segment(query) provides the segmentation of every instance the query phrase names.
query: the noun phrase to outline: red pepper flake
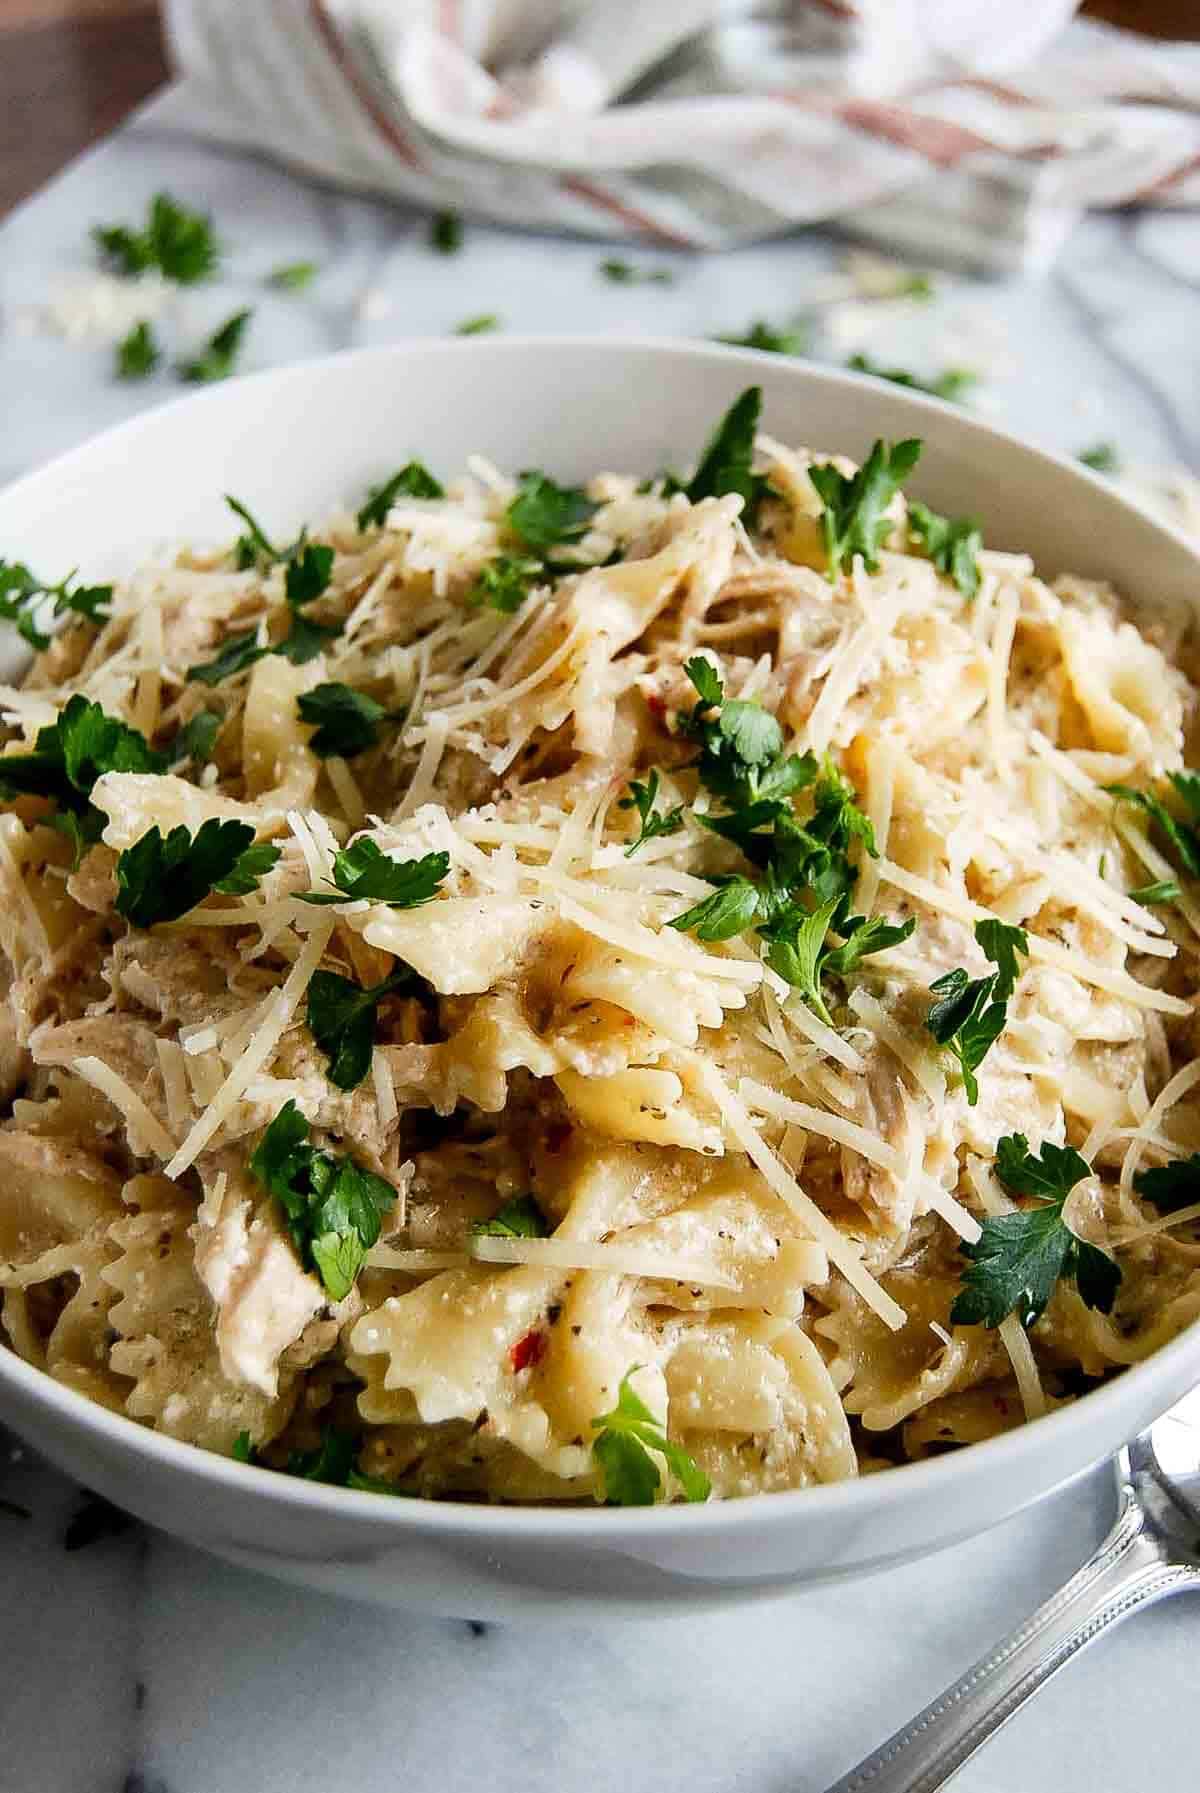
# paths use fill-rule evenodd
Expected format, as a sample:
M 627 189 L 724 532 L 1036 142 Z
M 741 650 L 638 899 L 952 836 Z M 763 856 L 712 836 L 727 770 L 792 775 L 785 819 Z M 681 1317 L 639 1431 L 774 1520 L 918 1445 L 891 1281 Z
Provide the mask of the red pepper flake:
M 656 720 L 661 722 L 666 717 L 666 706 L 665 699 L 657 693 L 649 693 L 646 699 L 647 707 L 651 714 Z
M 1006 1398 L 996 1396 L 993 1403 L 1002 1416 L 1007 1416 L 1008 1410 L 1008 1402 Z
M 573 1130 L 570 1122 L 563 1120 L 557 1120 L 549 1124 L 546 1130 L 545 1142 L 547 1151 L 555 1155 L 565 1148 L 570 1139 Z
M 547 1339 L 545 1333 L 535 1328 L 518 1340 L 510 1350 L 510 1359 L 514 1374 L 535 1366 L 544 1358 L 547 1347 Z

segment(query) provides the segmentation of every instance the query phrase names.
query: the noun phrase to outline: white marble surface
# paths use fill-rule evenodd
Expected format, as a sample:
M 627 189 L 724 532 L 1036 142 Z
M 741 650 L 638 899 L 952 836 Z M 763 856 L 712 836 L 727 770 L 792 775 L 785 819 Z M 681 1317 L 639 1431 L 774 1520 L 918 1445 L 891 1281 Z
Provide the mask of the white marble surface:
M 299 1785 L 370 1792 L 485 1786 L 496 1793 L 817 1793 L 1029 1609 L 1081 1561 L 1105 1524 L 1109 1484 L 1103 1473 L 990 1534 L 932 1560 L 849 1587 L 712 1619 L 588 1627 L 472 1627 L 378 1613 L 276 1586 L 214 1563 L 164 1537 L 133 1531 L 67 1555 L 60 1539 L 79 1494 L 21 1454 L 0 1450 L 0 1497 L 31 1509 L 29 1520 L 0 1511 L 0 1791 L 7 1793 L 290 1793 Z M 111 379 L 111 350 L 23 331 L 20 315 L 87 262 L 87 226 L 134 216 L 160 186 L 212 209 L 230 250 L 223 279 L 184 298 L 168 329 L 178 353 L 244 303 L 257 307 L 244 364 L 255 368 L 348 345 L 442 332 L 473 313 L 497 311 L 513 330 L 711 333 L 798 311 L 836 259 L 836 246 L 816 236 L 707 259 L 653 257 L 678 269 L 676 285 L 625 288 L 598 279 L 596 247 L 473 228 L 461 256 L 433 256 L 420 218 L 306 184 L 259 163 L 169 141 L 150 118 L 105 145 L 0 227 L 0 480 L 177 391 L 169 372 L 130 388 Z M 987 355 L 993 374 L 977 398 L 996 418 L 1069 453 L 1105 437 L 1136 461 L 1200 460 L 1200 226 L 1184 215 L 1090 221 L 1047 283 L 996 288 L 949 280 L 934 306 L 890 309 L 866 349 L 929 370 Z M 1195 1789 L 1196 1607 L 1180 1600 L 1149 1611 L 1075 1665 L 959 1777 L 963 1793 L 1101 1793 L 1120 1787 L 1186 1793 Z M 312 257 L 324 271 L 306 295 L 268 293 L 262 277 L 277 264 Z

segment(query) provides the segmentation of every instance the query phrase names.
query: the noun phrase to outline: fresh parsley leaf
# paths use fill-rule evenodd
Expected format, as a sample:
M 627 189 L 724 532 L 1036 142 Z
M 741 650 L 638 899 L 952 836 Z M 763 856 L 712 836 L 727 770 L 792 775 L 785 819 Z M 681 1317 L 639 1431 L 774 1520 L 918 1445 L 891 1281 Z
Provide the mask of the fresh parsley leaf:
M 723 681 L 717 669 L 707 657 L 700 655 L 690 658 L 685 665 L 685 672 L 697 692 L 700 705 L 705 708 L 718 707 L 724 702 L 724 690 Z
M 246 525 L 246 531 L 235 544 L 235 554 L 239 570 L 245 570 L 255 565 L 260 559 L 270 564 L 286 559 L 292 550 L 280 550 L 273 545 L 256 519 L 244 503 L 226 493 L 225 503 Z
M 191 284 L 209 277 L 218 265 L 219 249 L 209 217 L 185 207 L 164 192 L 153 197 L 144 230 L 138 231 L 125 226 L 96 227 L 91 234 L 104 262 L 121 274 L 134 275 L 155 266 L 168 278 L 180 284 Z
M 467 594 L 468 602 L 476 606 L 492 608 L 504 614 L 515 614 L 545 571 L 540 560 L 527 556 L 502 554 L 486 564 L 481 571 L 475 585 Z
M 744 499 L 744 520 L 751 523 L 766 489 L 766 479 L 752 471 L 755 438 L 762 405 L 762 389 L 756 385 L 746 389 L 727 411 L 707 443 L 695 472 L 684 490 L 690 501 L 695 504 L 704 498 L 735 494 Z
M 357 513 L 357 526 L 360 531 L 384 526 L 389 511 L 399 496 L 410 496 L 424 501 L 445 498 L 444 488 L 420 461 L 410 461 L 381 485 L 370 488 L 366 501 Z
M 421 906 L 435 897 L 449 869 L 449 855 L 444 852 L 429 853 L 420 859 L 397 861 L 385 855 L 369 837 L 363 837 L 337 853 L 334 859 L 335 895 L 319 892 L 303 893 L 302 900 L 319 905 L 366 899 L 401 908 Z
M 463 226 L 459 215 L 447 209 L 434 214 L 430 222 L 430 246 L 439 253 L 447 255 L 456 253 L 462 248 L 463 234 Z
M 842 945 L 824 953 L 821 967 L 822 973 L 844 977 L 858 966 L 863 959 L 902 943 L 912 935 L 916 926 L 915 916 L 898 923 L 890 921 L 883 915 L 869 917 L 849 916 L 834 923 L 834 929 L 845 937 Z
M 995 1000 L 1006 1003 L 1014 990 L 1019 971 L 1017 952 L 1027 957 L 1029 953 L 1028 938 L 1025 930 L 992 917 L 975 924 L 975 937 L 985 955 L 998 969 L 994 993 Z
M 916 926 L 915 917 L 898 924 L 882 916 L 868 917 L 846 915 L 847 897 L 838 893 L 810 912 L 799 904 L 789 904 L 761 930 L 768 942 L 767 963 L 799 992 L 827 1026 L 833 1023 L 822 994 L 822 980 L 825 975 L 847 976 L 863 959 L 909 939 Z M 826 943 L 830 930 L 843 936 L 843 944 L 831 947 Z
M 960 1248 L 971 1262 L 949 1316 L 953 1324 L 997 1326 L 1010 1313 L 1015 1312 L 1023 1326 L 1030 1327 L 1043 1312 L 1059 1279 L 1073 1279 L 1086 1306 L 1110 1312 L 1122 1274 L 1110 1255 L 1080 1238 L 1064 1220 L 1064 1205 L 1072 1187 L 1092 1173 L 1086 1161 L 1073 1149 L 1044 1143 L 1038 1156 L 1030 1153 L 1025 1135 L 1013 1134 L 998 1140 L 995 1164 L 997 1176 L 1012 1192 L 1036 1199 L 1040 1206 L 984 1219 L 980 1240 Z
M 462 321 L 455 328 L 454 333 L 461 336 L 467 336 L 498 331 L 502 325 L 498 314 L 479 314 Z
M 311 261 L 300 261 L 282 265 L 272 271 L 268 277 L 268 285 L 277 291 L 299 291 L 308 288 L 319 271 L 318 263 Z
M 621 1380 L 616 1407 L 590 1422 L 597 1435 L 593 1443 L 593 1456 L 600 1470 L 606 1504 L 619 1506 L 652 1505 L 661 1485 L 661 1473 L 651 1453 L 662 1455 L 689 1503 L 706 1501 L 712 1488 L 708 1478 L 683 1448 L 669 1440 L 652 1413 L 632 1389 L 631 1378 L 641 1366 L 634 1365 Z
M 298 612 L 293 612 L 289 632 L 270 652 L 280 655 L 295 665 L 307 664 L 324 651 L 326 647 L 342 633 L 342 623 L 320 624 Z
M 861 353 L 852 356 L 847 364 L 850 369 L 952 402 L 960 401 L 968 390 L 978 383 L 980 376 L 976 371 L 959 367 L 948 368 L 929 380 L 924 380 L 901 368 L 887 368 Z
M 115 369 L 117 377 L 123 380 L 137 380 L 148 377 L 161 362 L 161 353 L 149 321 L 143 320 L 135 324 L 118 344 L 115 353 Z
M 947 1047 L 958 1060 L 969 1105 L 974 1106 L 978 1099 L 978 1084 L 974 1073 L 1005 1026 L 1008 1002 L 1018 974 L 1016 952 L 1029 953 L 1026 932 L 990 918 L 976 924 L 975 937 L 987 957 L 998 967 L 996 973 L 972 981 L 960 966 L 938 979 L 929 987 L 938 1000 L 930 1006 L 925 1024 L 937 1043 Z
M 169 758 L 173 766 L 189 759 L 199 763 L 209 759 L 224 719 L 220 714 L 207 710 L 200 710 L 179 731 L 171 744 Z
M 1181 887 L 1175 880 L 1169 879 L 1150 883 L 1130 890 L 1128 894 L 1131 899 L 1146 906 L 1169 904 L 1177 901 L 1181 894 Z
M 758 918 L 760 898 L 759 887 L 743 876 L 737 875 L 730 878 L 697 904 L 667 923 L 672 929 L 694 933 L 699 940 L 711 942 L 729 939 L 745 931 Z
M 785 329 L 777 329 L 763 320 L 755 320 L 745 333 L 740 334 L 732 333 L 719 335 L 714 339 L 724 344 L 791 356 L 803 356 L 809 348 L 810 334 L 808 327 L 797 322 Z
M 813 780 L 817 766 L 810 756 L 780 758 L 784 735 L 776 719 L 759 704 L 741 700 L 725 700 L 723 682 L 710 661 L 701 655 L 688 660 L 685 669 L 699 696 L 690 714 L 678 718 L 681 732 L 699 743 L 701 751 L 697 766 L 704 786 L 740 809 L 771 797 L 779 800 Z
M 506 516 L 510 527 L 526 546 L 537 551 L 544 551 L 561 542 L 576 539 L 584 533 L 599 505 L 588 499 L 581 487 L 561 487 L 538 469 L 521 472 L 518 493 L 507 508 Z
M 98 705 L 77 694 L 68 701 L 55 723 L 39 729 L 32 752 L 0 756 L 0 794 L 7 800 L 26 795 L 43 797 L 56 804 L 55 824 L 74 841 L 77 857 L 100 837 L 106 817 L 90 803 L 90 797 L 97 779 L 106 771 L 158 773 L 167 769 L 167 757 L 152 750 L 142 733 L 109 716 Z
M 21 637 L 37 651 L 44 651 L 50 644 L 51 637 L 38 626 L 42 616 L 55 617 L 71 614 L 97 626 L 106 621 L 113 590 L 111 585 L 73 587 L 74 572 L 54 586 L 41 581 L 23 563 L 0 560 L 0 618 L 14 622 Z
M 331 579 L 335 551 L 331 547 L 304 542 L 288 559 L 285 574 L 285 595 L 290 606 L 299 607 L 315 600 L 325 592 Z
M 379 726 L 390 714 L 386 708 L 366 693 L 339 682 L 323 683 L 298 697 L 297 707 L 301 720 L 316 728 L 307 745 L 319 758 L 337 755 L 348 759 L 378 744 Z
M 659 812 L 655 810 L 660 784 L 658 769 L 651 769 L 644 784 L 632 779 L 629 784 L 630 796 L 620 800 L 618 808 L 637 810 L 641 824 L 639 833 L 625 850 L 625 857 L 631 857 L 641 845 L 657 837 L 677 833 L 683 824 L 683 804 L 669 811 Z
M 222 380 L 231 375 L 248 325 L 253 314 L 251 308 L 243 308 L 227 319 L 211 336 L 198 355 L 180 363 L 178 367 L 180 378 L 189 383 L 210 383 Z
M 231 1451 L 231 1456 L 235 1461 L 248 1465 L 255 1464 L 257 1460 L 257 1453 L 248 1431 L 244 1430 L 235 1438 Z
M 355 1164 L 351 1158 L 320 1151 L 310 1144 L 308 1122 L 290 1098 L 265 1131 L 248 1163 L 251 1174 L 280 1202 L 304 1267 L 316 1270 L 332 1300 L 339 1301 L 349 1294 L 368 1250 L 378 1241 L 383 1218 L 397 1197 L 393 1185 Z
M 475 1235 L 534 1238 L 547 1236 L 550 1230 L 538 1205 L 532 1195 L 527 1194 L 509 1200 L 488 1220 L 475 1221 L 470 1231 Z
M 951 519 L 940 515 L 914 499 L 908 506 L 908 524 L 910 533 L 919 541 L 938 570 L 951 579 L 968 601 L 977 595 L 980 582 L 979 555 L 982 549 L 982 537 L 978 524 L 970 518 Z
M 1121 469 L 1120 457 L 1114 445 L 1110 442 L 1099 442 L 1079 452 L 1077 457 L 1080 462 L 1095 471 L 1108 474 L 1117 474 Z
M 842 474 L 830 463 L 809 467 L 809 479 L 824 504 L 822 523 L 831 581 L 860 554 L 868 571 L 877 571 L 879 549 L 893 525 L 886 509 L 919 459 L 923 443 L 917 439 L 906 439 L 892 445 L 880 439 L 875 442 L 866 461 L 851 478 Z
M 268 646 L 260 645 L 258 628 L 256 626 L 228 637 L 212 660 L 189 667 L 186 676 L 189 682 L 199 682 L 212 687 L 244 671 L 273 650 Z
M 1152 793 L 1118 783 L 1103 787 L 1108 794 L 1141 810 L 1150 818 L 1152 834 L 1156 828 L 1176 866 L 1192 878 L 1200 878 L 1200 831 L 1177 819 L 1160 799 Z M 1174 774 L 1172 782 L 1177 792 L 1196 815 L 1195 774 Z
M 1133 1180 L 1136 1191 L 1164 1213 L 1171 1213 L 1200 1201 L 1200 1153 L 1194 1153 L 1187 1157 L 1173 1161 L 1163 1166 L 1136 1173 Z
M 164 837 L 156 824 L 116 859 L 116 911 L 136 927 L 143 928 L 177 919 L 198 905 L 213 890 L 242 895 L 256 887 L 262 875 L 276 863 L 279 849 L 267 844 L 253 845 L 254 828 L 240 821 L 209 818 L 193 836 L 183 824 L 175 827 Z
M 366 988 L 352 980 L 322 969 L 314 973 L 308 987 L 306 1021 L 314 1040 L 330 1061 L 326 1073 L 329 1081 L 342 1090 L 357 1088 L 371 1068 L 377 1011 L 380 1001 L 387 995 L 416 987 L 420 979 L 408 966 L 401 966 L 379 984 Z
M 355 1435 L 334 1426 L 323 1428 L 319 1445 L 310 1452 L 291 1451 L 284 1473 L 300 1478 L 329 1485 L 344 1487 L 351 1485 L 358 1445 Z
M 622 259 L 611 258 L 602 261 L 598 267 L 599 274 L 611 283 L 624 285 L 637 284 L 674 285 L 677 277 L 674 272 L 664 267 L 649 268 L 636 265 Z

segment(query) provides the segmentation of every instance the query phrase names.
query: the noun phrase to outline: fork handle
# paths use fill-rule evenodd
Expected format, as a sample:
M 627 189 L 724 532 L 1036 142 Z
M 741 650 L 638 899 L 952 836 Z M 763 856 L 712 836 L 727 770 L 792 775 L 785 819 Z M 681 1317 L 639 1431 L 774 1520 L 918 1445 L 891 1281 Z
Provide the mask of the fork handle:
M 1171 1560 L 1147 1527 L 1140 1507 L 1127 1486 L 1113 1528 L 1086 1564 L 1036 1612 L 868 1757 L 830 1788 L 827 1793 L 935 1793 L 1052 1676 L 1088 1644 L 1134 1610 L 1183 1587 L 1197 1585 L 1197 1571 Z

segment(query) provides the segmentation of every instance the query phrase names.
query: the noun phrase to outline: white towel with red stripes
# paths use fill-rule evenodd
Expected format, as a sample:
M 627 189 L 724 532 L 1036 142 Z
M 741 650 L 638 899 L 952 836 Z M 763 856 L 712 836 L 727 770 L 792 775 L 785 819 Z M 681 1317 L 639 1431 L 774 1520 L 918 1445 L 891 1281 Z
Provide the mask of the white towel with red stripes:
M 180 130 L 270 153 L 288 164 L 348 187 L 510 224 L 714 250 L 816 223 L 836 223 L 912 258 L 1003 272 L 1046 267 L 1084 209 L 1130 205 L 1200 206 L 1200 44 L 1164 44 L 1076 18 L 1072 0 L 590 0 L 166 0 L 167 31 L 181 85 L 159 120 Z

